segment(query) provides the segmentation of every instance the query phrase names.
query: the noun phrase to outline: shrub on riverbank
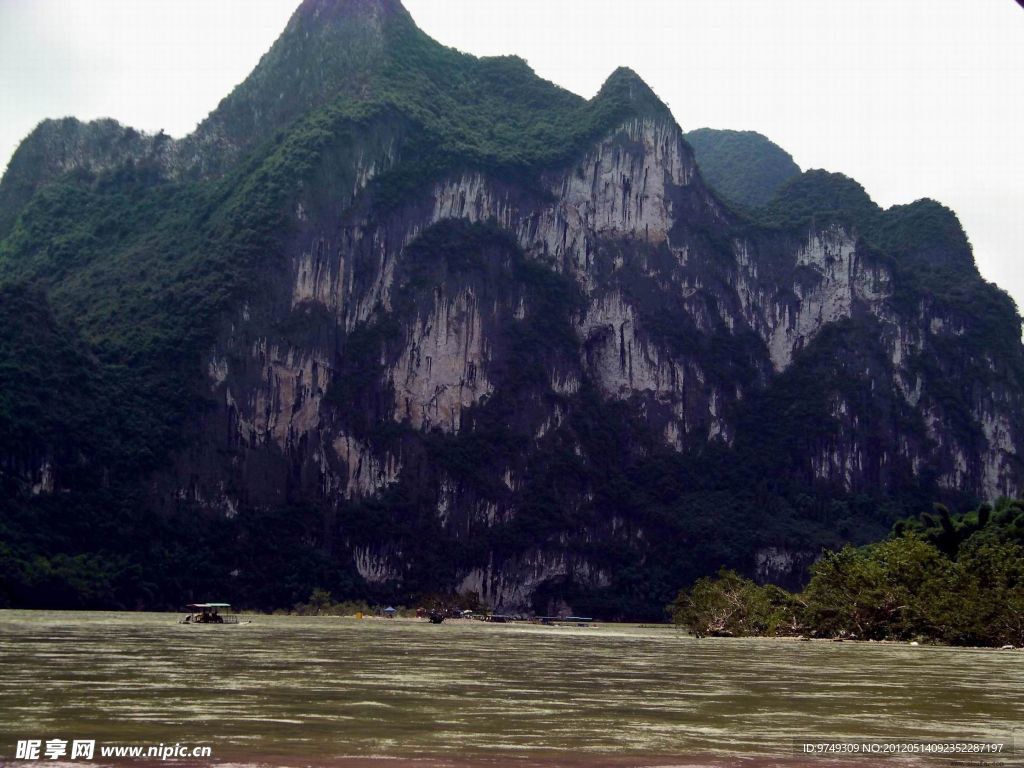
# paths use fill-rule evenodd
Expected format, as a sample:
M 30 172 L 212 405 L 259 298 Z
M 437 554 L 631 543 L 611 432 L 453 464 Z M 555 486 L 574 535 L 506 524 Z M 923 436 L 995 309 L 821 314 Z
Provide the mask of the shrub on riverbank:
M 800 606 L 793 595 L 774 585 L 759 585 L 731 570 L 722 568 L 716 576 L 700 578 L 689 592 L 681 592 L 672 607 L 675 622 L 688 626 L 697 636 L 718 635 L 738 636 L 787 634 L 797 629 Z
M 938 516 L 899 525 L 889 540 L 859 548 L 848 546 L 837 552 L 828 552 L 812 567 L 810 584 L 800 594 L 791 594 L 773 585 L 762 586 L 724 569 L 715 578 L 699 579 L 690 590 L 683 590 L 671 607 L 675 623 L 687 626 L 697 635 L 795 635 L 882 640 L 923 639 L 959 645 L 1024 645 L 1024 547 L 1017 540 L 1018 520 L 1024 513 L 1019 501 L 998 504 L 994 515 L 989 507 L 954 518 L 941 508 Z

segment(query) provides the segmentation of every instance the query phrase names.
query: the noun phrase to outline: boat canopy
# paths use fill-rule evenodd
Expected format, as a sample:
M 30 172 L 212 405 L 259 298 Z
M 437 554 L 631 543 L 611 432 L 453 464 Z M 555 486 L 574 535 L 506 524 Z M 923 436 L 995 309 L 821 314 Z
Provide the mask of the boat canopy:
M 188 605 L 185 607 L 194 608 L 230 608 L 232 604 L 224 603 L 193 603 Z

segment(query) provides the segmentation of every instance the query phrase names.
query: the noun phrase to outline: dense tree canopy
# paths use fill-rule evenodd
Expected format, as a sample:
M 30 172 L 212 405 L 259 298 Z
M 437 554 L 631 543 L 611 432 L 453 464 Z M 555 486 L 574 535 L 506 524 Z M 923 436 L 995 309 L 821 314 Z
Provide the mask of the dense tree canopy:
M 826 552 L 811 570 L 811 580 L 802 592 L 793 596 L 772 585 L 762 586 L 723 569 L 716 578 L 703 578 L 679 595 L 672 607 L 674 620 L 689 627 L 696 634 L 752 635 L 803 634 L 815 636 L 872 640 L 931 640 L 960 645 L 1024 645 L 1024 550 L 1021 523 L 1024 519 L 1024 503 L 1003 499 L 994 512 L 988 504 L 955 519 L 941 506 L 937 515 L 900 523 L 889 540 L 866 546 Z

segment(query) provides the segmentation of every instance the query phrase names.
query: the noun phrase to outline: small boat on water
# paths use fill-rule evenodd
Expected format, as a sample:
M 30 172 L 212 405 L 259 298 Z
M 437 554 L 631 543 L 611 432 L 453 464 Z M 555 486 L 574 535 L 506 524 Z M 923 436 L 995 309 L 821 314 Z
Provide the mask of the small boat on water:
M 185 624 L 239 624 L 239 619 L 237 615 L 228 613 L 221 613 L 221 611 L 228 611 L 232 607 L 227 603 L 193 603 L 186 606 L 191 611 L 178 623 Z

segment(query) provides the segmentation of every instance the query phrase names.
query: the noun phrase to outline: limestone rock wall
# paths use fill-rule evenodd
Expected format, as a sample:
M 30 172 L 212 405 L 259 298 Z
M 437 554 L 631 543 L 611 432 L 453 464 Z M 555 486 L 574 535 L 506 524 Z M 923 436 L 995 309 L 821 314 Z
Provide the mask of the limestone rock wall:
M 884 364 L 868 366 L 855 375 L 894 394 L 892 412 L 920 411 L 924 435 L 903 433 L 890 421 L 876 423 L 838 392 L 829 414 L 845 437 L 820 443 L 801 460 L 807 475 L 853 491 L 889 476 L 902 461 L 916 473 L 928 466 L 941 466 L 940 482 L 950 488 L 972 487 L 989 497 L 1018 490 L 1016 395 L 1005 390 L 978 397 L 972 416 L 979 436 L 976 446 L 965 445 L 916 362 L 934 337 L 963 331 L 931 306 L 910 314 L 895 305 L 892 270 L 864 248 L 856 232 L 837 225 L 809 230 L 802 239 L 735 237 L 727 253 L 710 250 L 699 228 L 729 228 L 728 214 L 702 186 L 690 153 L 675 126 L 652 120 L 630 122 L 599 142 L 575 165 L 544 177 L 547 193 L 540 196 L 474 170 L 438 181 L 422 198 L 385 216 L 359 206 L 362 188 L 395 159 L 394 142 L 379 142 L 354 154 L 352 172 L 336 186 L 346 217 L 328 219 L 314 196 L 296 208 L 297 232 L 277 304 L 236 319 L 235 339 L 226 337 L 206 362 L 211 387 L 232 417 L 234 439 L 251 453 L 271 449 L 305 479 L 298 486 L 332 509 L 380 494 L 416 471 L 429 486 L 439 527 L 470 542 L 479 531 L 510 523 L 517 517 L 516 472 L 506 466 L 500 492 L 490 497 L 461 493 L 410 448 L 387 448 L 354 433 L 325 397 L 346 363 L 347 338 L 386 317 L 400 320 L 397 341 L 372 352 L 381 415 L 416 432 L 458 435 L 475 428 L 467 416 L 496 393 L 504 361 L 503 326 L 528 319 L 534 310 L 529 294 L 494 295 L 470 279 L 449 274 L 421 292 L 413 315 L 396 314 L 411 245 L 435 224 L 450 220 L 494 225 L 512 236 L 527 259 L 572 280 L 584 299 L 571 318 L 577 345 L 576 358 L 551 365 L 537 385 L 537 396 L 522 412 L 535 442 L 562 440 L 569 400 L 589 381 L 606 399 L 630 403 L 667 448 L 683 451 L 716 439 L 732 446 L 748 389 L 773 386 L 828 329 L 845 322 L 874 324 Z M 454 587 L 478 592 L 496 608 L 523 609 L 541 584 L 563 579 L 600 588 L 612 577 L 572 554 L 573 545 L 550 542 L 534 551 L 488 556 L 460 567 Z M 399 555 L 386 547 L 361 544 L 353 550 L 357 571 L 370 583 L 404 579 Z M 805 567 L 788 554 L 765 548 L 750 564 L 762 576 Z M 307 341 L 293 342 L 273 330 L 272 318 L 306 312 L 311 319 Z M 887 435 L 881 453 L 863 437 L 873 430 Z M 588 504 L 588 489 L 578 488 L 572 504 Z M 750 371 L 747 381 L 729 379 L 732 369 Z M 243 373 L 231 361 L 246 359 Z M 729 351 L 715 351 L 728 338 Z

